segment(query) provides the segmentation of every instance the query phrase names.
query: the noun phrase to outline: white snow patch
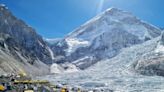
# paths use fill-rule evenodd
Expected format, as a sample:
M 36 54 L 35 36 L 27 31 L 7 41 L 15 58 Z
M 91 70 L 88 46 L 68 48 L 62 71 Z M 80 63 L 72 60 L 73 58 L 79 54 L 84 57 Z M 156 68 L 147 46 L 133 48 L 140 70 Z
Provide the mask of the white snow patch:
M 54 74 L 58 74 L 63 72 L 63 68 L 57 64 L 55 63 L 53 63 L 50 68 L 50 73 Z
M 160 53 L 158 52 L 163 53 L 164 53 L 164 46 L 159 43 L 156 48 L 155 51 L 156 53 Z
M 4 20 L 5 24 L 8 24 L 8 22 L 5 18 L 5 22 Z
M 53 60 L 55 59 L 53 51 L 49 48 L 51 47 L 47 47 L 47 49 L 50 53 L 52 61 Z
M 77 60 L 73 61 L 73 64 L 76 64 L 78 66 L 85 64 L 88 60 L 91 61 L 93 61 L 93 57 L 91 56 L 86 56 L 84 57 L 83 57 Z
M 124 29 L 129 29 L 127 31 L 132 34 L 138 36 L 140 40 L 141 39 L 144 40 L 146 36 L 147 37 L 152 38 L 150 34 L 148 33 L 148 29 L 141 25 L 137 25 L 135 24 L 131 25 L 123 24 L 124 25 Z
M 53 44 L 61 40 L 63 38 L 51 38 L 53 39 L 49 38 L 44 38 L 44 40 L 51 44 Z
M 8 9 L 8 7 L 4 4 L 0 4 L 1 7 L 5 7 L 0 9 L 3 10 L 5 9 L 3 8 Z
M 50 41 L 57 41 L 62 39 L 60 38 L 51 38 L 53 39 L 49 38 L 44 38 L 45 40 L 49 42 Z
M 53 63 L 50 68 L 50 73 L 55 74 L 68 73 L 72 73 L 77 72 L 81 69 L 78 69 L 75 65 L 70 63 L 68 65 L 68 63 L 64 65 L 64 66 L 68 68 L 66 69 L 64 69 L 63 66 L 57 64 L 55 63 Z
M 43 47 L 45 46 L 38 40 L 39 45 Z
M 77 63 L 78 63 L 86 59 L 91 58 L 88 56 L 84 56 L 86 57 L 83 57 L 73 62 L 74 64 Z
M 69 67 L 65 70 L 67 71 L 63 71 L 66 73 L 70 73 L 77 72 L 81 69 L 78 69 L 75 65 L 71 64 L 66 65 Z
M 66 41 L 69 47 L 67 50 L 68 53 L 66 54 L 69 54 L 73 52 L 78 48 L 80 47 L 84 47 L 89 45 L 89 42 L 87 41 L 82 40 L 74 38 L 69 38 L 67 39 L 66 40 Z
M 3 4 L 0 4 L 0 6 L 5 7 L 7 5 Z

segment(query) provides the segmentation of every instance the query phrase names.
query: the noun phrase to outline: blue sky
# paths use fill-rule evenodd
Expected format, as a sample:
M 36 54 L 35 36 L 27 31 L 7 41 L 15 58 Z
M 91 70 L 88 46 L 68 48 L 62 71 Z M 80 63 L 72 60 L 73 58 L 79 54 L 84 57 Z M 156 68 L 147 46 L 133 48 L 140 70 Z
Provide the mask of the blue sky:
M 23 20 L 28 24 L 32 26 L 39 34 L 46 38 L 59 38 L 63 37 L 68 33 L 72 31 L 87 21 L 95 16 L 102 11 L 108 8 L 113 7 L 119 8 L 133 13 L 135 15 L 141 19 L 159 27 L 164 27 L 164 0 L 0 0 L 0 3 L 2 3 L 6 4 L 13 13 L 14 15 Z

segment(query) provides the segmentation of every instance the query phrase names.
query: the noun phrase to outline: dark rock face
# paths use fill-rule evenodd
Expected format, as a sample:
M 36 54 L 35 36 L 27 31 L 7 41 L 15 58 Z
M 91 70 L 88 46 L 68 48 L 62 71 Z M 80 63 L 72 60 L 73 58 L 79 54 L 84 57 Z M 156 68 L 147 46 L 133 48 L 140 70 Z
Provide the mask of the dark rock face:
M 164 46 L 164 33 L 162 33 L 161 42 Z
M 145 59 L 138 61 L 135 67 L 136 71 L 141 74 L 145 75 L 149 75 L 149 76 L 153 75 L 164 76 L 164 57 L 162 56 L 158 56 L 152 55 L 154 56 L 149 56 L 149 59 Z
M 0 41 L 0 48 L 4 49 L 2 50 L 6 52 L 8 51 L 11 55 L 12 55 L 20 62 L 25 61 L 17 54 L 20 53 L 23 58 L 29 63 L 32 65 L 36 62 L 34 61 L 41 61 L 45 63 L 45 64 L 49 64 L 53 61 L 52 60 L 47 44 L 44 41 L 40 35 L 38 35 L 32 27 L 30 27 L 23 22 L 22 20 L 18 19 L 14 16 L 12 14 L 4 5 L 0 5 Z
M 164 33 L 162 33 L 161 38 L 157 41 L 156 45 L 156 49 L 155 47 L 154 50 L 148 53 L 146 53 L 141 57 L 140 58 L 134 65 L 134 67 L 135 71 L 143 75 L 149 75 L 149 76 L 153 75 L 164 76 L 164 54 L 163 50 L 164 46 Z

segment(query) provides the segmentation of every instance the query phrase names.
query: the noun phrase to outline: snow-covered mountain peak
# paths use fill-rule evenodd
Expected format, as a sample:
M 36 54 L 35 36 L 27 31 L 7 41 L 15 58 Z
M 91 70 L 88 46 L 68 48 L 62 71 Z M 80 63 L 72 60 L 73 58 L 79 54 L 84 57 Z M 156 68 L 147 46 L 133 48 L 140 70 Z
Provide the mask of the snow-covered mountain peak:
M 110 8 L 98 15 L 81 26 L 74 31 L 67 35 L 64 39 L 57 43 L 63 45 L 57 46 L 59 45 L 55 45 L 53 49 L 59 49 L 61 50 L 55 52 L 56 54 L 57 55 L 62 56 L 61 53 L 65 55 L 59 62 L 63 62 L 67 61 L 72 62 L 77 61 L 76 65 L 83 69 L 93 64 L 102 59 L 106 58 L 110 58 L 115 56 L 119 53 L 122 48 L 126 48 L 131 46 L 134 45 L 139 44 L 156 37 L 160 36 L 161 32 L 162 31 L 158 28 L 152 25 L 141 20 L 132 14 L 132 13 L 115 8 Z M 87 56 L 90 58 L 85 58 Z
M 0 4 L 0 10 L 8 9 L 8 7 L 4 4 Z
M 113 11 L 120 11 L 120 9 L 113 7 L 109 8 L 105 11 L 107 12 L 108 10 L 108 12 Z
M 77 29 L 66 36 L 66 38 L 74 38 L 74 37 L 82 39 L 91 41 L 96 38 L 103 34 L 105 34 L 109 32 L 113 31 L 117 29 L 121 31 L 122 30 L 124 30 L 138 37 L 142 40 L 145 40 L 147 38 L 151 39 L 153 37 L 157 37 L 160 33 L 159 29 L 158 28 L 153 26 L 150 24 L 144 22 L 138 18 L 136 16 L 132 15 L 132 13 L 115 8 L 111 8 L 109 9 L 108 9 L 102 13 L 98 15 L 81 26 Z
M 109 8 L 103 12 L 102 13 L 102 14 L 111 13 L 109 14 L 120 13 L 124 13 L 131 14 L 131 13 L 120 9 L 118 8 L 112 7 L 110 8 Z M 101 14 L 100 13 L 100 15 L 101 15 Z
M 63 39 L 61 38 L 50 38 L 52 39 L 48 38 L 44 38 L 44 40 L 50 44 L 54 44 L 60 41 L 61 40 Z
M 4 4 L 0 4 L 0 7 L 6 7 L 6 5 Z

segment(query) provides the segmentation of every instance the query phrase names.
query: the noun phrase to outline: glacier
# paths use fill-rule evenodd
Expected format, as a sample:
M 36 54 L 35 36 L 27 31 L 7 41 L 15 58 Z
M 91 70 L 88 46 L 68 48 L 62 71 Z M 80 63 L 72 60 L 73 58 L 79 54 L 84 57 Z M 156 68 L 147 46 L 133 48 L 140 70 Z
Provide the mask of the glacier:
M 140 73 L 136 72 L 135 71 L 134 66 L 137 61 L 141 59 L 141 57 L 145 55 L 147 53 L 156 53 L 156 49 L 158 49 L 158 43 L 160 39 L 160 37 L 158 37 L 154 39 L 141 44 L 122 49 L 120 53 L 115 57 L 110 59 L 106 59 L 99 62 L 95 64 L 87 69 L 86 70 L 73 73 L 65 74 L 54 75 L 50 75 L 42 77 L 39 78 L 44 79 L 45 79 L 50 81 L 55 84 L 57 83 L 62 84 L 66 84 L 71 86 L 80 87 L 86 89 L 109 89 L 114 91 L 115 92 L 163 92 L 164 90 L 164 85 L 163 80 L 164 82 L 164 77 L 160 76 L 149 76 L 141 75 Z

